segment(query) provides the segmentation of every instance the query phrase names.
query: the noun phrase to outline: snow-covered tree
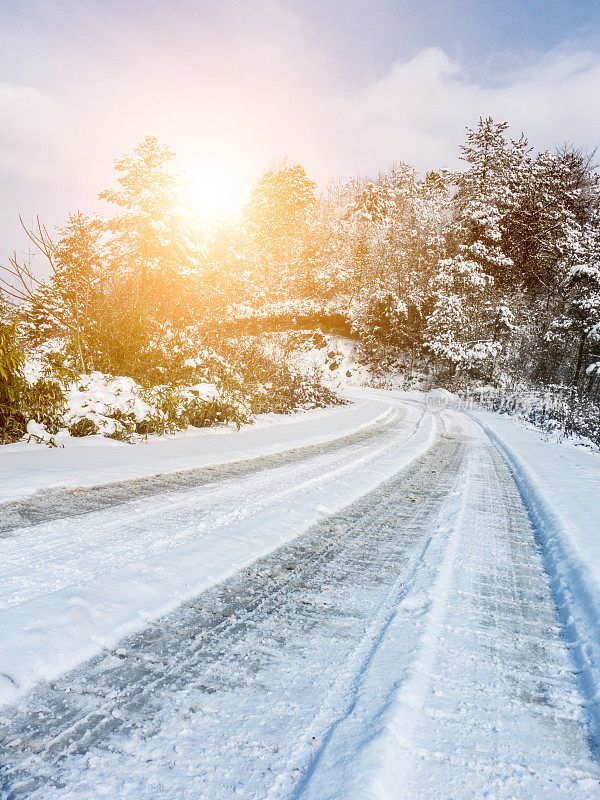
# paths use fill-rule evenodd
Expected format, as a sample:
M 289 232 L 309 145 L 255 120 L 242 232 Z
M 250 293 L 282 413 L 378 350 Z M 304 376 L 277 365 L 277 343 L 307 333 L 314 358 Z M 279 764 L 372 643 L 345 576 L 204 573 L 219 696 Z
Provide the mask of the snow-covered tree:
M 517 202 L 509 213 L 505 228 L 505 245 L 515 265 L 507 288 L 518 323 L 518 333 L 512 340 L 511 369 L 515 374 L 525 372 L 535 381 L 571 379 L 573 372 L 567 339 L 557 335 L 556 321 L 563 313 L 569 285 L 568 271 L 578 262 L 582 236 L 597 203 L 597 181 L 590 169 L 589 160 L 574 150 L 555 153 L 543 152 L 528 160 L 517 189 Z
M 573 384 L 577 384 L 581 378 L 586 346 L 597 353 L 600 347 L 600 209 L 596 212 L 582 228 L 577 239 L 576 247 L 565 267 L 564 289 L 565 293 L 561 313 L 552 320 L 547 335 L 548 339 L 558 339 L 564 341 L 570 349 L 574 344 L 576 352 L 576 357 L 572 375 Z
M 253 290 L 255 298 L 260 297 L 265 302 L 303 294 L 307 274 L 312 268 L 309 261 L 312 256 L 310 242 L 317 200 L 315 183 L 309 179 L 302 165 L 285 163 L 267 170 L 258 181 L 245 208 L 245 221 L 249 236 L 250 260 L 253 270 Z
M 245 210 L 247 218 L 253 226 L 257 235 L 270 242 L 297 235 L 306 223 L 308 215 L 316 204 L 315 183 L 309 179 L 304 168 L 299 164 L 285 164 L 271 168 L 264 172 L 254 188 Z
M 436 299 L 425 330 L 425 347 L 439 359 L 454 370 L 481 370 L 484 365 L 493 363 L 501 350 L 507 304 L 500 288 L 514 264 L 503 245 L 504 222 L 515 201 L 513 187 L 515 169 L 519 169 L 526 155 L 527 145 L 524 139 L 510 143 L 505 136 L 508 123 L 496 123 L 490 118 L 480 119 L 477 129 L 467 129 L 467 142 L 461 148 L 461 157 L 468 165 L 467 169 L 452 176 L 457 188 L 453 202 L 452 219 L 448 232 L 449 256 L 441 261 L 435 283 Z
M 490 118 L 480 119 L 477 129 L 467 129 L 466 144 L 461 147 L 461 159 L 468 165 L 466 170 L 453 175 L 457 188 L 453 206 L 453 224 L 450 232 L 456 251 L 453 257 L 458 262 L 471 263 L 464 269 L 473 270 L 492 277 L 496 283 L 502 284 L 504 275 L 512 267 L 513 261 L 507 254 L 503 245 L 503 236 L 506 216 L 515 203 L 515 187 L 527 154 L 527 142 L 523 137 L 517 142 L 510 142 L 505 135 L 509 123 L 496 123 Z
M 131 153 L 116 161 L 115 166 L 119 188 L 105 190 L 98 196 L 116 206 L 117 212 L 106 221 L 106 228 L 110 235 L 108 245 L 114 274 L 127 283 L 133 301 L 132 312 L 141 318 L 159 308 L 164 312 L 177 302 L 181 278 L 187 276 L 193 269 L 197 253 L 190 237 L 190 221 L 184 210 L 182 181 L 170 168 L 175 154 L 152 137 L 146 137 Z
M 422 180 L 410 166 L 399 162 L 390 171 L 379 176 L 377 180 L 351 181 L 347 187 L 347 198 L 343 206 L 338 229 L 338 254 L 344 277 L 343 288 L 351 305 L 355 326 L 373 357 L 383 358 L 404 347 L 420 346 L 422 331 L 431 301 L 432 281 L 438 260 L 444 251 L 443 225 L 447 207 L 447 187 L 443 174 L 430 173 Z

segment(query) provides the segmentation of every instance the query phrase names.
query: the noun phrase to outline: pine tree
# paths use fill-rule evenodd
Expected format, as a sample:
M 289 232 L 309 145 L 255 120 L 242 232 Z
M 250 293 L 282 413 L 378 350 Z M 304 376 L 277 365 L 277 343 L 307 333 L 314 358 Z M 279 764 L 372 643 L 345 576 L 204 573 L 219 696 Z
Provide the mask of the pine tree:
M 310 257 L 310 238 L 316 206 L 316 187 L 300 164 L 284 164 L 266 171 L 258 181 L 245 208 L 245 220 L 253 246 L 252 260 L 254 267 L 254 291 L 266 301 L 301 295 L 306 281 L 306 257 Z
M 194 266 L 196 254 L 190 238 L 189 222 L 183 210 L 183 183 L 170 169 L 174 154 L 152 137 L 146 137 L 133 151 L 116 162 L 115 167 L 120 188 L 101 192 L 99 197 L 115 205 L 119 211 L 106 222 L 106 229 L 111 235 L 109 245 L 113 272 L 126 282 L 133 301 L 132 316 L 141 322 L 148 314 L 172 312 L 178 294 L 180 281 Z
M 563 312 L 569 283 L 567 279 L 570 268 L 577 262 L 581 238 L 594 207 L 597 182 L 589 170 L 589 163 L 578 153 L 567 151 L 560 153 L 543 152 L 529 160 L 519 183 L 516 205 L 509 213 L 505 231 L 505 244 L 515 264 L 510 287 L 511 303 L 517 314 L 519 334 L 515 337 L 512 357 L 514 373 L 523 371 L 537 383 L 571 378 L 573 374 L 566 338 L 557 335 L 557 319 Z
M 582 228 L 577 239 L 575 251 L 571 256 L 571 263 L 564 266 L 566 274 L 563 285 L 565 292 L 562 311 L 550 324 L 547 336 L 549 340 L 560 340 L 565 342 L 570 349 L 574 344 L 576 349 L 575 365 L 572 374 L 572 382 L 577 386 L 582 376 L 586 348 L 597 348 L 600 331 L 600 208 Z
M 454 373 L 457 369 L 482 371 L 484 364 L 492 365 L 502 348 L 504 310 L 507 305 L 501 292 L 496 288 L 504 283 L 514 264 L 503 248 L 504 223 L 508 212 L 515 202 L 510 180 L 515 168 L 525 156 L 527 145 L 524 139 L 511 143 L 504 137 L 508 123 L 495 124 L 491 118 L 480 119 L 477 129 L 467 131 L 467 143 L 461 147 L 461 158 L 469 165 L 466 171 L 452 175 L 458 189 L 453 201 L 453 217 L 448 233 L 449 257 L 441 260 L 435 283 L 436 299 L 425 330 L 425 346 L 437 359 L 441 359 Z

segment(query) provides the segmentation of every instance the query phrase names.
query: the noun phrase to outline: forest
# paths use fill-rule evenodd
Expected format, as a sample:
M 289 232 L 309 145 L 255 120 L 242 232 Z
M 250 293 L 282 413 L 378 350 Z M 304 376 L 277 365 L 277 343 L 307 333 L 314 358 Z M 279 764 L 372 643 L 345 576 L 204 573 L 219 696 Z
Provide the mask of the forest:
M 174 153 L 150 136 L 115 164 L 115 187 L 101 192 L 105 214 L 73 212 L 58 230 L 49 231 L 41 220 L 23 225 L 29 237 L 31 256 L 15 255 L 0 271 L 0 443 L 28 437 L 54 445 L 60 432 L 76 437 L 99 433 L 122 440 L 224 422 L 240 425 L 262 412 L 288 412 L 342 401 L 321 369 L 297 354 L 320 349 L 331 370 L 336 364 L 337 343 L 348 340 L 370 384 L 415 389 L 441 386 L 494 408 L 520 414 L 536 424 L 600 443 L 600 186 L 593 155 L 566 146 L 554 151 L 535 152 L 524 135 L 512 139 L 508 124 L 485 118 L 466 130 L 460 169 L 431 171 L 423 175 L 401 160 L 376 177 L 336 180 L 319 189 L 301 165 L 288 160 L 270 166 L 255 184 L 240 217 L 199 220 L 187 205 L 185 179 L 174 170 Z

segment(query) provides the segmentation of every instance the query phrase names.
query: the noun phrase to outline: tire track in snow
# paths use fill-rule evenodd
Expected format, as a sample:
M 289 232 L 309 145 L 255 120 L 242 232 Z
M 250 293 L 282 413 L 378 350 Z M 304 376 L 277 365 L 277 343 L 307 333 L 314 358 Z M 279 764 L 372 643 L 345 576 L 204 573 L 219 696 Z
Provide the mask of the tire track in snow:
M 390 413 L 383 418 L 356 431 L 329 441 L 293 448 L 282 452 L 224 464 L 211 465 L 193 469 L 81 488 L 53 489 L 39 492 L 24 499 L 0 503 L 0 539 L 12 535 L 21 528 L 35 526 L 55 520 L 84 516 L 104 509 L 121 507 L 132 501 L 205 486 L 270 469 L 303 461 L 313 456 L 328 453 L 332 454 L 349 447 L 379 438 L 397 425 L 405 415 L 399 402 L 392 399 Z
M 242 573 L 224 587 L 215 587 L 191 604 L 125 642 L 113 652 L 32 695 L 21 711 L 3 716 L 4 787 L 8 797 L 20 798 L 97 797 L 97 786 L 109 785 L 125 771 L 132 781 L 131 797 L 204 797 L 234 797 L 242 775 L 246 796 L 264 799 L 273 781 L 293 784 L 315 742 L 347 706 L 353 681 L 385 625 L 385 616 L 405 580 L 406 586 L 431 533 L 431 524 L 452 486 L 460 457 L 458 443 L 441 438 L 432 450 L 384 487 Z M 187 782 L 185 767 L 173 783 L 173 772 L 162 789 L 150 788 L 147 780 L 157 762 L 168 764 L 173 741 L 181 741 L 170 726 L 187 726 L 181 705 L 189 712 L 189 706 L 214 707 L 203 716 L 209 727 L 194 744 L 189 766 L 196 780 Z M 138 756 L 126 751 L 132 738 L 140 750 Z M 113 783 L 111 791 L 121 798 L 130 796 Z M 105 756 L 119 764 L 102 769 Z
M 383 435 L 332 453 L 313 454 L 297 463 L 275 467 L 210 486 L 131 502 L 126 509 L 106 509 L 79 518 L 59 520 L 20 531 L 17 536 L 0 542 L 6 577 L 0 592 L 0 621 L 10 646 L 0 650 L 0 672 L 11 676 L 12 682 L 0 677 L 0 702 L 11 702 L 41 679 L 52 679 L 137 630 L 245 566 L 308 529 L 322 517 L 348 505 L 403 467 L 431 445 L 436 420 L 421 412 L 420 418 L 412 409 Z
M 201 537 L 204 532 L 214 532 L 257 515 L 275 503 L 285 507 L 286 498 L 300 496 L 313 487 L 333 482 L 349 472 L 349 460 L 353 469 L 372 462 L 407 444 L 419 430 L 425 418 L 424 411 L 413 425 L 404 430 L 396 418 L 381 431 L 377 429 L 361 432 L 333 445 L 326 443 L 252 462 L 249 469 L 237 468 L 231 482 L 215 480 L 212 476 L 199 495 L 195 487 L 154 496 L 141 501 L 135 496 L 128 501 L 87 514 L 77 529 L 77 544 L 70 547 L 70 535 L 65 533 L 65 523 L 72 525 L 72 516 L 16 531 L 19 537 L 5 543 L 1 550 L 7 574 L 0 597 L 0 610 L 66 587 L 112 571 L 115 565 L 114 548 L 121 548 L 120 560 L 130 563 L 147 557 L 149 553 L 174 550 L 180 543 Z M 167 535 L 158 537 L 151 523 L 153 519 L 175 520 Z M 53 562 L 57 566 L 46 581 L 42 579 Z M 19 564 L 20 554 L 27 552 L 28 560 Z M 23 547 L 21 537 L 27 537 L 27 550 Z M 292 469 L 293 481 L 289 478 L 288 469 Z M 122 513 L 122 506 L 127 506 L 125 518 Z
M 375 713 L 362 709 L 363 718 L 332 747 L 327 770 L 314 776 L 314 790 L 300 795 L 307 800 L 391 800 L 492 798 L 567 800 L 600 797 L 600 780 L 594 745 L 590 743 L 584 699 L 578 692 L 577 671 L 563 639 L 543 561 L 514 481 L 493 446 L 474 424 L 457 414 L 450 416 L 471 439 L 471 462 L 449 546 L 440 566 L 433 590 L 429 590 L 420 642 L 404 678 L 392 684 L 387 698 Z M 398 662 L 403 653 L 392 647 L 387 654 L 388 663 Z M 375 703 L 383 683 L 380 669 L 378 690 L 364 696 Z M 350 768 L 344 762 L 355 757 L 357 761 Z M 402 620 L 396 632 L 402 642 Z
M 597 759 L 600 759 L 600 612 L 599 599 L 592 596 L 573 565 L 565 544 L 569 539 L 569 534 L 564 530 L 561 522 L 540 496 L 519 457 L 506 446 L 499 436 L 480 420 L 470 415 L 470 419 L 481 428 L 500 454 L 515 482 L 538 542 L 542 550 L 545 569 L 548 574 L 564 637 L 570 648 L 573 659 L 578 669 L 579 685 L 589 711 L 594 740 L 593 744 Z
M 519 494 L 498 453 L 463 416 L 450 415 L 460 431 L 439 437 L 435 445 L 394 479 L 292 542 L 71 674 L 32 693 L 23 705 L 0 714 L 1 800 L 95 800 L 102 795 L 127 800 L 262 800 L 266 797 L 310 800 L 465 799 L 582 800 L 600 796 L 598 779 L 577 684 L 556 616 L 548 582 Z

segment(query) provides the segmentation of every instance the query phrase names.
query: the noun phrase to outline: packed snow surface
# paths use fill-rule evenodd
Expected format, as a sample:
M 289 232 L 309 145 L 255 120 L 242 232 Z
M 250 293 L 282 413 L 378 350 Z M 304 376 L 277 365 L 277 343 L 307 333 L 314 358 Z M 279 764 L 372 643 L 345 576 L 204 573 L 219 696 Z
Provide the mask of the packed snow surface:
M 597 710 L 599 671 L 597 496 L 600 459 L 589 451 L 542 441 L 540 435 L 489 413 L 464 413 L 452 398 L 363 391 L 357 404 L 339 410 L 335 437 L 309 425 L 271 445 L 270 456 L 213 467 L 214 482 L 201 471 L 156 479 L 151 471 L 121 470 L 123 482 L 92 498 L 85 513 L 66 489 L 74 504 L 59 518 L 43 517 L 39 493 L 17 501 L 19 516 L 35 501 L 40 523 L 18 527 L 11 516 L 0 546 L 6 578 L 0 590 L 0 623 L 8 646 L 0 651 L 0 688 L 5 705 L 0 712 L 1 800 L 89 800 L 104 796 L 130 800 L 229 800 L 239 796 L 252 800 L 482 800 L 582 800 L 600 797 Z M 363 402 L 380 421 L 352 416 Z
M 503 455 L 516 482 L 533 523 L 544 554 L 546 569 L 551 578 L 555 601 L 579 670 L 587 685 L 595 736 L 600 740 L 600 456 L 581 445 L 552 441 L 535 429 L 523 427 L 511 419 L 480 410 L 474 415 Z
M 587 585 L 590 595 L 597 597 L 600 608 L 600 455 L 585 447 L 567 442 L 556 443 L 535 429 L 526 428 L 509 418 L 481 410 L 474 415 L 509 452 L 525 486 L 533 500 L 544 506 L 547 517 L 545 524 L 548 531 L 554 525 L 554 534 L 559 538 L 568 558 L 580 575 L 581 581 Z
M 304 412 L 292 415 L 265 415 L 254 425 L 244 426 L 240 432 L 230 427 L 195 429 L 170 437 L 152 438 L 134 445 L 98 436 L 70 438 L 64 448 L 49 448 L 45 445 L 19 443 L 3 446 L 0 451 L 0 502 L 21 498 L 40 490 L 93 485 L 253 458 L 301 446 L 329 441 L 371 424 L 390 413 L 390 401 L 369 395 L 350 405 Z
M 248 432 L 247 442 L 229 450 L 230 457 L 282 450 L 301 444 L 314 446 L 305 456 L 263 462 L 264 469 L 244 467 L 230 478 L 188 488 L 183 474 L 181 489 L 171 483 L 170 493 L 138 496 L 139 484 L 128 484 L 119 502 L 90 514 L 86 512 L 29 527 L 6 530 L 0 544 L 5 577 L 0 588 L 0 624 L 9 647 L 0 648 L 0 702 L 10 700 L 42 679 L 50 679 L 148 622 L 306 529 L 324 515 L 332 513 L 374 487 L 432 444 L 436 421 L 422 411 L 393 400 L 368 399 L 347 409 L 343 420 L 333 414 L 313 415 L 312 419 Z M 144 457 L 178 446 L 185 452 L 160 466 L 202 463 L 203 454 L 197 439 L 186 439 L 149 446 Z M 156 473 L 156 463 L 112 463 L 100 474 Z M 335 428 L 350 435 L 344 447 L 331 438 Z M 218 451 L 215 447 L 205 449 L 204 461 L 214 462 Z M 145 448 L 127 448 L 133 459 Z M 30 459 L 29 449 L 14 455 Z M 91 469 L 96 484 L 100 468 Z M 226 443 L 238 437 L 222 437 L 217 440 Z M 199 453 L 186 446 L 194 443 Z

